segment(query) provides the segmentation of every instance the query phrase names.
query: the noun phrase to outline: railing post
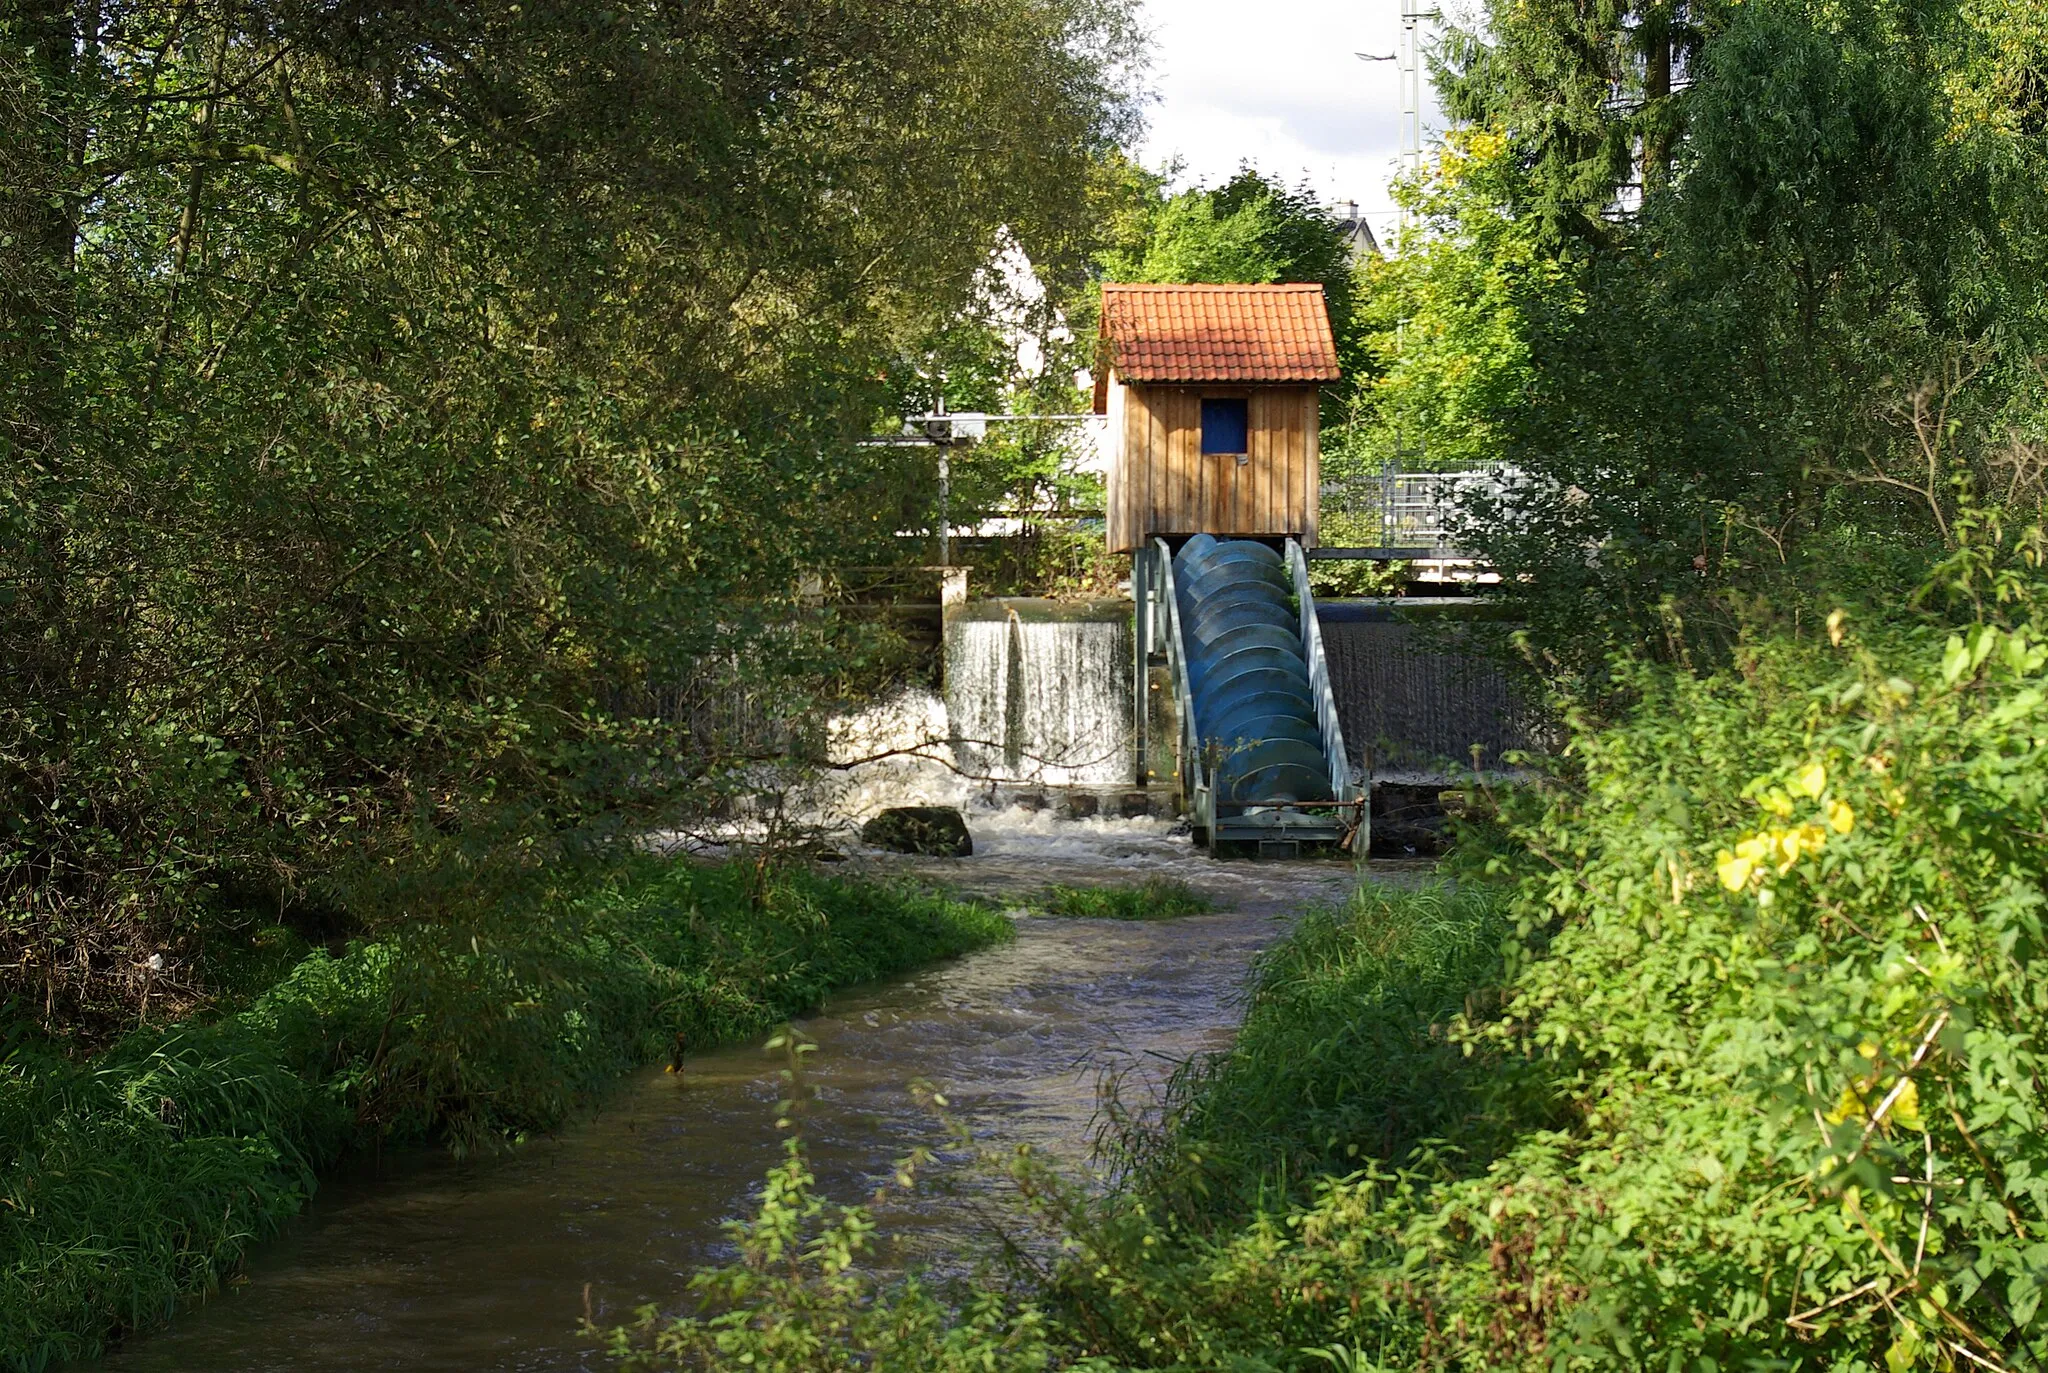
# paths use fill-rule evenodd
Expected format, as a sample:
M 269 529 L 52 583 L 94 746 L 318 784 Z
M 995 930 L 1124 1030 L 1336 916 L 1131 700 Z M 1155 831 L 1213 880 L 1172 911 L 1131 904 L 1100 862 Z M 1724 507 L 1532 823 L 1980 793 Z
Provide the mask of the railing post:
M 1287 558 L 1299 605 L 1299 626 L 1314 705 L 1329 767 L 1333 800 L 1353 801 L 1350 765 L 1334 691 L 1309 580 L 1305 553 L 1296 540 L 1287 541 Z
M 1151 644 L 1151 602 L 1150 548 L 1140 547 L 1133 556 L 1131 585 L 1134 608 L 1133 666 L 1134 781 L 1141 788 L 1148 785 L 1148 707 L 1149 663 Z
M 1190 802 L 1202 804 L 1208 786 L 1201 752 L 1200 731 L 1195 718 L 1184 650 L 1171 548 L 1163 540 L 1155 538 L 1152 542 L 1159 603 L 1159 622 L 1171 666 L 1182 753 L 1178 770 L 1181 794 Z

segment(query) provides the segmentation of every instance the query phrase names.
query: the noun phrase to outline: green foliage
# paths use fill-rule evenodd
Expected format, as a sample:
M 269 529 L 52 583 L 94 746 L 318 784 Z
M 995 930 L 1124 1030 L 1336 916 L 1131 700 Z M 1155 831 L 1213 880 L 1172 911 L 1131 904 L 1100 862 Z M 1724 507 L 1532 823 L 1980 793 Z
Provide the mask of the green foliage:
M 1215 904 L 1207 897 L 1176 878 L 1153 877 L 1134 884 L 1080 887 L 1057 885 L 1048 888 L 1041 899 L 1048 914 L 1071 917 L 1143 921 L 1168 919 L 1209 912 Z
M 628 1066 L 754 1034 L 815 1007 L 828 992 L 1011 938 L 1010 922 L 993 911 L 900 889 L 734 867 L 710 869 L 640 857 L 614 870 L 587 873 L 512 903 L 501 921 L 464 930 L 426 920 L 335 955 L 316 951 L 244 1010 L 213 1022 L 139 1031 L 83 1065 L 25 1045 L 0 1062 L 0 1345 L 7 1367 L 34 1368 L 92 1351 L 109 1330 L 150 1325 L 233 1269 L 245 1248 L 303 1205 L 319 1171 L 345 1148 L 379 1139 L 437 1137 L 459 1150 L 491 1147 L 557 1126 Z
M 1316 1177 L 1350 1172 L 1370 1159 L 1400 1161 L 1423 1139 L 1457 1137 L 1467 1158 L 1483 1162 L 1484 1103 L 1463 1052 L 1448 1036 L 1450 1026 L 1501 980 L 1501 947 L 1509 932 L 1503 892 L 1483 882 L 1408 891 L 1367 882 L 1344 906 L 1313 911 L 1258 964 L 1242 1028 L 1232 1049 L 1185 1064 L 1170 1086 L 1164 1131 L 1137 1141 L 1136 1165 L 1146 1191 L 1198 1225 L 1281 1201 Z
M 1701 1367 L 2037 1367 L 2048 1353 L 2039 1315 L 2043 1082 L 2036 1031 L 2048 994 L 2048 850 L 2032 818 L 2048 812 L 2048 635 L 2038 570 L 2005 566 L 2003 605 L 1966 632 L 1836 617 L 1807 635 L 1765 634 L 1743 644 L 1736 666 L 1709 677 L 1638 665 L 1627 672 L 1638 703 L 1619 724 L 1577 719 L 1572 750 L 1582 778 L 1508 803 L 1515 926 L 1502 995 L 1468 1003 L 1447 1037 L 1470 1060 L 1447 1079 L 1483 1111 L 1402 1158 L 1317 1184 L 1312 1200 L 1217 1232 L 1191 1230 L 1142 1196 L 1072 1224 L 1082 1244 L 1061 1288 L 1086 1339 L 1143 1367 L 1304 1367 L 1308 1349 L 1363 1350 L 1381 1366 L 1451 1369 Z M 1366 997 L 1353 1034 L 1419 1035 L 1418 1004 Z M 1246 1088 L 1224 1069 L 1215 1106 L 1236 1107 Z M 1326 924 L 1306 931 L 1304 953 L 1330 937 Z
M 739 664 L 789 720 L 808 721 L 878 677 L 868 637 L 802 604 L 800 570 L 890 562 L 917 491 L 897 452 L 858 446 L 892 396 L 888 369 L 910 342 L 979 307 L 974 285 L 1005 227 L 1052 274 L 1082 269 L 1089 177 L 1126 122 L 1119 62 L 1130 46 L 1120 0 L 846 0 L 597 8 L 564 0 L 359 10 L 179 0 L 28 1 L 0 20 L 0 832 L 0 999 L 49 1028 L 108 1035 L 199 967 L 222 893 L 259 893 L 275 907 L 339 897 L 340 871 L 429 864 L 446 851 L 566 851 L 704 801 L 740 748 L 663 705 Z M 155 952 L 179 974 L 150 984 L 131 970 Z
M 1654 192 L 1671 186 L 1675 150 L 1689 127 L 1685 87 L 1697 77 L 1703 40 L 1743 0 L 1613 0 L 1588 7 L 1555 0 L 1487 4 L 1482 27 L 1452 31 L 1434 53 L 1433 74 L 1449 113 L 1459 122 L 1496 131 L 1512 131 L 1522 172 L 1514 202 L 1516 218 L 1527 221 L 1549 247 L 1606 246 L 1616 234 L 1616 195 L 1632 180 Z
M 1319 560 L 1309 563 L 1311 594 L 1320 599 L 1383 597 L 1399 597 L 1408 582 L 1410 565 L 1407 561 Z M 1320 541 L 1327 546 L 1370 546 L 1384 536 L 1379 519 L 1338 512 L 1327 512 L 1321 527 Z
M 1483 130 L 1455 130 L 1424 181 L 1398 188 L 1419 220 L 1388 257 L 1368 259 L 1359 275 L 1356 331 L 1361 352 L 1359 368 L 1339 397 L 1339 421 L 1324 426 L 1325 468 L 1335 478 L 1368 474 L 1390 464 L 1406 470 L 1456 469 L 1506 458 L 1513 418 L 1536 379 L 1530 341 L 1540 321 L 1568 320 L 1578 309 L 1575 267 L 1545 251 L 1533 220 L 1513 213 L 1516 188 L 1524 175 L 1511 158 L 1507 139 Z M 1379 542 L 1376 529 L 1363 541 Z
M 2048 41 L 2028 7 L 1862 0 L 1846 7 L 1797 1 L 1656 3 L 1578 13 L 1558 4 L 1493 5 L 1485 38 L 1465 38 L 1457 107 L 1479 123 L 1468 139 L 1506 139 L 1500 205 L 1511 225 L 1497 262 L 1511 276 L 1529 244 L 1570 289 L 1553 306 L 1523 314 L 1511 392 L 1478 398 L 1502 452 L 1532 478 L 1513 498 L 1474 510 L 1470 535 L 1496 563 L 1538 647 L 1565 669 L 1596 674 L 1609 653 L 1648 644 L 1717 662 L 1738 632 L 1728 596 L 1826 584 L 1854 563 L 1892 579 L 1955 543 L 1957 518 L 1973 500 L 2036 512 L 2044 500 L 2039 359 L 2048 349 L 2042 278 L 2048 127 L 2021 69 L 2039 71 Z M 1633 16 L 1669 26 L 1690 84 L 1653 98 Z M 1670 174 L 1650 177 L 1637 209 L 1614 192 L 1632 147 L 1645 160 L 1654 106 Z M 1466 308 L 1480 309 L 1489 291 L 1483 281 L 1461 288 Z
M 1107 553 L 1105 536 L 1100 522 L 1050 521 L 1026 525 L 1015 536 L 955 539 L 955 560 L 970 567 L 971 594 L 982 596 L 1114 597 L 1120 582 L 1129 576 L 1128 559 Z
M 1305 190 L 1291 190 L 1247 167 L 1222 186 L 1166 194 L 1161 179 L 1128 167 L 1124 198 L 1108 230 L 1110 245 L 1097 260 L 1106 280 L 1127 282 L 1216 283 L 1316 282 L 1323 286 L 1342 361 L 1348 372 L 1355 364 L 1352 321 L 1357 295 L 1348 248 L 1337 221 Z

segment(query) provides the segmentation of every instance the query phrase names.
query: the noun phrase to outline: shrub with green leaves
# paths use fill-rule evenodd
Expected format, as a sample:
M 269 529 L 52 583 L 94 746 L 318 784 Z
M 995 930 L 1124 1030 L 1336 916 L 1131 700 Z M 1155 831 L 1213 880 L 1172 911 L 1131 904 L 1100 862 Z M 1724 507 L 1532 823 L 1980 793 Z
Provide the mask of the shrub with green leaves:
M 1389 1368 L 2035 1368 L 2048 1358 L 2039 1298 L 2048 1278 L 2048 1099 L 2039 1029 L 2048 1010 L 2048 637 L 2034 572 L 1958 566 L 1975 623 L 1858 629 L 1854 616 L 1746 641 L 1729 669 L 1704 678 L 1642 665 L 1625 670 L 1635 703 L 1618 723 L 1577 718 L 1571 752 L 1578 774 L 1507 810 L 1524 855 L 1508 863 L 1515 926 L 1503 995 L 1473 1002 L 1447 1031 L 1467 1063 L 1441 1078 L 1487 1108 L 1396 1159 L 1319 1183 L 1311 1199 L 1218 1233 L 1187 1226 L 1150 1197 L 1064 1218 L 1081 1253 L 1061 1271 L 1061 1290 L 1086 1341 L 1140 1367 L 1308 1368 L 1342 1356 Z M 1206 1110 L 1238 1109 L 1274 1014 L 1317 993 L 1297 989 L 1256 1002 L 1237 1063 L 1217 1072 Z M 1365 1050 L 1375 1035 L 1415 1030 L 1418 1006 L 1397 998 L 1328 999 L 1327 1012 Z M 1342 985 L 1305 956 L 1330 930 L 1311 925 L 1294 957 L 1304 982 Z

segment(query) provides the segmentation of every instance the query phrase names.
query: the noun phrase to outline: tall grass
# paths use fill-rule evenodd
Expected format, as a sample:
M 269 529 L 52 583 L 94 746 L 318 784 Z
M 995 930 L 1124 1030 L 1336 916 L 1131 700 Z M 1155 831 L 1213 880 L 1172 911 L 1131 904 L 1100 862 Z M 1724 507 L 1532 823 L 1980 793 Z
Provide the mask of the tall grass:
M 1047 888 L 1042 899 L 1047 913 L 1067 917 L 1147 921 L 1171 919 L 1210 911 L 1215 903 L 1194 888 L 1176 879 L 1155 876 L 1136 883 L 1079 887 L 1059 884 Z
M 748 870 L 699 868 L 640 857 L 556 893 L 518 918 L 469 928 L 421 924 L 336 956 L 314 952 L 245 1009 L 209 1024 L 142 1030 L 87 1063 L 24 1047 L 0 1060 L 0 1367 L 30 1370 L 93 1353 L 111 1331 L 148 1325 L 232 1271 L 248 1244 L 300 1209 L 324 1166 L 352 1145 L 378 1138 L 436 1137 L 470 1150 L 557 1126 L 622 1070 L 686 1045 L 701 1047 L 754 1034 L 811 1009 L 830 991 L 1004 940 L 1013 929 L 997 912 L 908 890 L 787 873 L 762 886 Z
M 1423 1139 L 1458 1135 L 1466 1149 L 1483 1149 L 1470 1130 L 1484 1115 L 1478 1093 L 1485 1082 L 1447 1034 L 1451 1021 L 1492 997 L 1504 974 L 1502 947 L 1511 930 L 1503 889 L 1478 882 L 1407 890 L 1367 882 L 1343 905 L 1312 911 L 1257 964 L 1243 1026 L 1232 1048 L 1185 1064 L 1170 1083 L 1163 1123 L 1157 1128 L 1125 1132 L 1122 1141 L 1146 1189 L 1207 1222 L 1283 1201 L 1316 1177 L 1353 1171 L 1367 1161 L 1400 1159 Z

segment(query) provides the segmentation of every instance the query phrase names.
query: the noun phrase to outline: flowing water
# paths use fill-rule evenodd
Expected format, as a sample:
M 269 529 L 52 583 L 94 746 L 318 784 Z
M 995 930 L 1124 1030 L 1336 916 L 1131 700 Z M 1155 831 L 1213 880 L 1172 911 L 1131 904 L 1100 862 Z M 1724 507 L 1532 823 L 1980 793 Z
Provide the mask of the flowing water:
M 559 1370 L 607 1367 L 575 1330 L 586 1309 L 601 1323 L 626 1319 L 643 1302 L 676 1308 L 690 1269 L 729 1254 L 720 1222 L 748 1211 L 750 1191 L 777 1157 L 778 1063 L 752 1044 L 693 1057 L 680 1077 L 656 1069 L 631 1077 L 594 1118 L 505 1157 L 461 1164 L 423 1153 L 385 1160 L 330 1183 L 282 1236 L 257 1248 L 236 1286 L 106 1358 L 104 1368 L 124 1370 Z M 1346 863 L 1215 864 L 1158 820 L 1064 822 L 1018 811 L 973 817 L 977 855 L 965 860 L 862 859 L 1012 905 L 1052 882 L 1102 884 L 1170 873 L 1214 897 L 1215 914 L 1140 924 L 1019 916 L 1016 943 L 836 997 L 801 1028 L 821 1046 L 808 1071 L 816 1093 L 805 1126 L 814 1167 L 829 1196 L 854 1201 L 911 1145 L 943 1143 L 946 1135 L 907 1090 L 919 1078 L 939 1088 L 980 1143 L 998 1152 L 1027 1141 L 1077 1170 L 1086 1166 L 1100 1070 L 1125 1070 L 1125 1100 L 1141 1103 L 1178 1061 L 1225 1044 L 1240 1012 L 1235 999 L 1250 960 L 1307 905 L 1340 898 L 1356 879 Z M 966 1165 L 946 1167 L 884 1219 L 902 1238 L 880 1256 L 888 1264 L 932 1262 L 972 1250 L 982 1208 L 1002 1206 L 999 1186 Z
M 833 761 L 859 765 L 809 786 L 801 806 L 811 819 L 859 821 L 890 805 L 985 805 L 1001 784 L 1093 788 L 1129 788 L 1135 771 L 1130 699 L 1134 649 L 1130 603 L 1114 600 L 1067 602 L 1015 598 L 966 603 L 950 616 L 944 633 L 944 692 L 912 686 L 862 711 L 833 720 L 830 732 Z
M 964 773 L 993 779 L 1040 781 L 1050 785 L 1129 785 L 1134 769 L 1130 698 L 1134 651 L 1130 603 L 1122 601 L 1068 603 L 1017 599 L 968 603 L 947 626 L 945 649 L 945 698 L 953 756 Z

